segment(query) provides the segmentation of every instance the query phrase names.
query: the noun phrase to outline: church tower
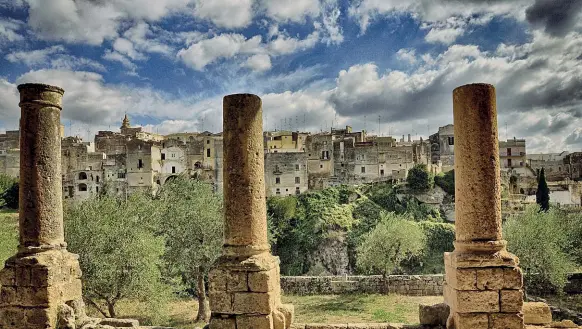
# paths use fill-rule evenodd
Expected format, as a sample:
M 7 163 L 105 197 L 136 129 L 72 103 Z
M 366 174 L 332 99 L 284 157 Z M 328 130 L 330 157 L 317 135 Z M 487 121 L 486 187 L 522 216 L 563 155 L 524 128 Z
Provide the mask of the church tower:
M 128 128 L 132 127 L 130 125 L 130 123 L 129 119 L 126 113 L 123 119 L 122 124 L 120 128 L 121 129 Z

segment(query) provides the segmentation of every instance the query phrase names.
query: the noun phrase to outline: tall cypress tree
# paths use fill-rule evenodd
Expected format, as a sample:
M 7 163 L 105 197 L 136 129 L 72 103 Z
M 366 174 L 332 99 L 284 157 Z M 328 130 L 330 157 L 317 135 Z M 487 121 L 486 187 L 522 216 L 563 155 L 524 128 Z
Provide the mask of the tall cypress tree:
M 539 174 L 538 179 L 538 188 L 536 194 L 536 203 L 539 204 L 541 212 L 542 211 L 548 211 L 549 209 L 549 202 L 550 198 L 549 193 L 549 189 L 546 181 L 545 176 L 544 168 L 542 168 Z

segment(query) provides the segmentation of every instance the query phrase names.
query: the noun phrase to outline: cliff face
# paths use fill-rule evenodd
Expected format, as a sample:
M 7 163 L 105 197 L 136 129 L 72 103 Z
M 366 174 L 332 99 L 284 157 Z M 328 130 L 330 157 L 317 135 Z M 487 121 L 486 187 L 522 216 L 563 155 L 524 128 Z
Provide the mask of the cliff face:
M 343 275 L 350 274 L 348 252 L 347 233 L 343 231 L 331 231 L 326 234 L 327 235 L 320 243 L 316 251 L 311 255 L 310 260 L 312 265 L 307 275 Z

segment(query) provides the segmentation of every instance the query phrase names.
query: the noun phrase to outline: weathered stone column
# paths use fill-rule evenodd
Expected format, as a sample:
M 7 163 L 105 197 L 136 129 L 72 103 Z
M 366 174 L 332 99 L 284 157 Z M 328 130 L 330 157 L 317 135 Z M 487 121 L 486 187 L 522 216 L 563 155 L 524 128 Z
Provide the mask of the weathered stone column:
M 77 308 L 77 316 L 85 314 L 82 308 L 81 273 L 76 255 L 67 252 L 64 240 L 61 185 L 60 114 L 62 97 L 64 92 L 61 88 L 42 84 L 24 84 L 19 86 L 21 114 L 20 135 L 20 150 L 21 154 L 20 167 L 19 221 L 20 243 L 17 255 L 7 260 L 4 268 L 0 272 L 0 328 L 29 329 L 57 329 L 58 321 L 63 329 L 68 321 L 75 321 L 73 313 Z M 69 314 L 68 318 L 62 314 Z
M 490 84 L 471 84 L 456 88 L 453 93 L 455 156 L 455 197 L 456 217 L 455 228 L 456 232 L 455 251 L 445 254 L 446 283 L 444 291 L 445 299 L 451 310 L 447 327 L 461 329 L 486 329 L 493 328 L 520 329 L 524 327 L 521 311 L 523 302 L 522 281 L 522 273 L 518 266 L 518 258 L 506 251 L 506 243 L 502 238 L 501 226 L 500 175 L 496 104 L 495 88 Z
M 228 95 L 223 99 L 224 155 L 225 234 L 223 253 L 209 274 L 210 285 L 209 292 L 212 315 L 210 323 L 210 329 L 285 329 L 290 327 L 293 319 L 293 305 L 282 305 L 280 297 L 280 282 L 279 259 L 271 255 L 267 237 L 266 201 L 265 196 L 262 115 L 262 102 L 258 96 L 249 94 Z

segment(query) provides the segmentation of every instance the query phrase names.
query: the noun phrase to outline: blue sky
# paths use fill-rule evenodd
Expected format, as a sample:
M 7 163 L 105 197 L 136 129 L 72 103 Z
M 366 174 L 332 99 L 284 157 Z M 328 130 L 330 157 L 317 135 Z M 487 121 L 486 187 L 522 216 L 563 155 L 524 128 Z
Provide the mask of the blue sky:
M 149 131 L 164 133 L 184 131 L 221 130 L 221 99 L 226 94 L 242 92 L 257 93 L 263 100 L 266 129 L 290 128 L 314 132 L 348 124 L 375 133 L 424 137 L 452 121 L 451 92 L 456 86 L 473 82 L 487 82 L 497 86 L 500 138 L 528 138 L 528 152 L 553 152 L 582 149 L 582 18 L 582 1 L 564 0 L 198 0 L 0 0 L 0 130 L 16 129 L 19 114 L 16 85 L 25 82 L 40 82 L 58 85 L 66 89 L 62 117 L 68 133 L 85 137 L 103 129 L 117 129 L 124 113 L 128 113 L 134 125 L 142 125 Z

